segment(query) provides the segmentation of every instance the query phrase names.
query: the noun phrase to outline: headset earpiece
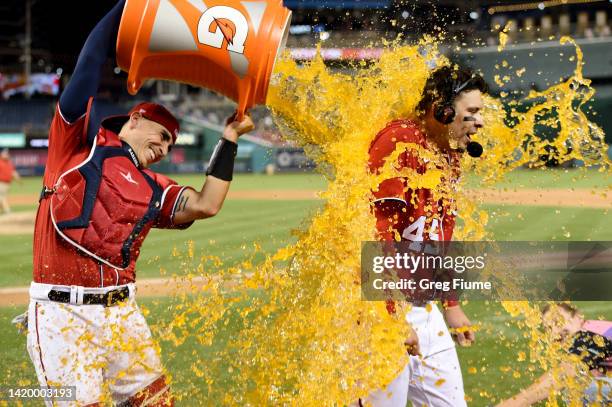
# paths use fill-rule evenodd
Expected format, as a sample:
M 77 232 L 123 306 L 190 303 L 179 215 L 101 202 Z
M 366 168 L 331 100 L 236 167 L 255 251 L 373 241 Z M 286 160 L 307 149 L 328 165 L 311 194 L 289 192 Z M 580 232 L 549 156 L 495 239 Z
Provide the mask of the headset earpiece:
M 455 115 L 455 111 L 451 104 L 441 104 L 435 106 L 434 111 L 434 116 L 436 120 L 445 125 L 447 125 L 453 122 Z
M 436 120 L 445 125 L 447 125 L 453 122 L 456 113 L 453 104 L 455 97 L 467 87 L 471 83 L 471 78 L 466 81 L 462 83 L 457 84 L 454 79 L 450 84 L 452 91 L 450 98 L 448 96 L 443 99 L 445 103 L 436 104 L 434 107 L 434 116 Z

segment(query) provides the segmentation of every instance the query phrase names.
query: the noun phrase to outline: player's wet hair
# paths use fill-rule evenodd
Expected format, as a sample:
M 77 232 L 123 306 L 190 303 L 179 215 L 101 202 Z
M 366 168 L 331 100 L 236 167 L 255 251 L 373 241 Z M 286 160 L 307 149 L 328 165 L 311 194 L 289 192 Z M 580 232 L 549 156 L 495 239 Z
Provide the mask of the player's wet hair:
M 416 110 L 419 115 L 423 115 L 431 108 L 434 103 L 451 104 L 460 93 L 475 90 L 480 90 L 483 94 L 488 92 L 488 85 L 480 74 L 476 73 L 470 69 L 465 67 L 458 67 L 444 66 L 433 71 L 427 80 L 422 93 L 421 99 L 418 104 Z
M 562 302 L 557 302 L 559 303 L 551 304 L 546 304 L 541 310 L 541 314 L 544 315 L 550 311 L 552 311 L 551 310 L 553 306 L 558 307 L 564 310 L 569 313 L 572 317 L 576 315 L 579 311 L 576 307 L 568 303 Z

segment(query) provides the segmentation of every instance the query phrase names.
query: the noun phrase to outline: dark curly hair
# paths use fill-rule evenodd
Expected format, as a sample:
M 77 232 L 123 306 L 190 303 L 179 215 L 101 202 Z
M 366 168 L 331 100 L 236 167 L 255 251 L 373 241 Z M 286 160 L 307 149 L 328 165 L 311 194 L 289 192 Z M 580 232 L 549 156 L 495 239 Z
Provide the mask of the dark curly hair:
M 482 93 L 488 93 L 488 86 L 482 76 L 474 72 L 468 68 L 456 68 L 448 66 L 444 66 L 433 71 L 427 80 L 419 103 L 416 110 L 418 114 L 424 114 L 435 102 L 450 103 L 462 92 L 479 89 Z
M 541 310 L 541 314 L 544 315 L 550 311 L 551 311 L 552 307 L 556 306 L 561 308 L 567 312 L 573 317 L 574 316 L 579 312 L 577 308 L 574 306 L 568 303 L 560 302 L 558 302 L 553 305 L 549 304 L 546 304 Z

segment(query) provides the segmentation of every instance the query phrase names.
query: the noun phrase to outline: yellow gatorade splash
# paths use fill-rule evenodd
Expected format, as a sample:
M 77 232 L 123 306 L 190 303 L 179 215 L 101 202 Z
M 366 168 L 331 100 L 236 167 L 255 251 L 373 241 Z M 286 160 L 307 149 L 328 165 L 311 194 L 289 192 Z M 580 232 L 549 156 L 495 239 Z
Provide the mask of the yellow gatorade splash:
M 499 34 L 499 39 L 498 52 L 499 52 L 503 51 L 506 46 L 508 39 L 508 35 L 507 33 L 511 27 L 510 23 L 509 22 Z
M 370 205 L 373 191 L 382 179 L 406 176 L 410 187 L 431 188 L 443 199 L 455 201 L 462 222 L 455 232 L 456 240 L 486 240 L 488 214 L 472 199 L 461 181 L 456 190 L 444 184 L 445 163 L 436 155 L 409 144 L 401 144 L 377 176 L 368 173 L 368 149 L 376 133 L 393 119 L 413 116 L 431 66 L 449 63 L 429 38 L 418 45 L 390 47 L 377 62 L 357 64 L 351 74 L 332 72 L 320 58 L 301 66 L 291 60 L 278 61 L 267 101 L 285 137 L 305 149 L 328 180 L 328 189 L 320 193 L 324 205 L 297 235 L 297 242 L 281 249 L 257 266 L 251 259 L 225 270 L 221 261 L 198 259 L 189 245 L 185 265 L 193 275 L 206 278 L 195 297 L 181 297 L 173 307 L 174 319 L 157 327 L 162 338 L 175 346 L 192 346 L 191 359 L 175 362 L 193 378 L 187 391 L 177 391 L 178 400 L 201 400 L 232 405 L 347 405 L 390 382 L 408 362 L 404 343 L 408 328 L 403 316 L 410 305 L 398 304 L 397 314 L 389 315 L 383 302 L 362 301 L 360 287 L 360 253 L 362 241 L 376 240 L 375 222 Z M 588 121 L 580 108 L 594 93 L 581 73 L 581 54 L 577 45 L 578 65 L 575 75 L 566 81 L 506 107 L 497 99 L 486 97 L 485 130 L 476 137 L 486 148 L 481 160 L 463 159 L 463 172 L 473 171 L 486 182 L 497 181 L 510 171 L 523 165 L 539 166 L 542 153 L 557 154 L 560 161 L 572 158 L 583 160 L 586 166 L 601 165 L 602 172 L 609 169 L 602 130 Z M 550 347 L 542 346 L 543 337 L 539 330 L 540 318 L 536 308 L 525 302 L 503 303 L 510 315 L 523 315 L 525 332 L 531 339 L 533 359 L 550 353 Z M 426 177 L 396 169 L 391 162 L 405 150 L 412 150 L 420 157 L 432 160 Z M 558 136 L 549 142 L 534 136 L 536 123 L 554 126 Z M 164 349 L 172 361 L 175 349 Z

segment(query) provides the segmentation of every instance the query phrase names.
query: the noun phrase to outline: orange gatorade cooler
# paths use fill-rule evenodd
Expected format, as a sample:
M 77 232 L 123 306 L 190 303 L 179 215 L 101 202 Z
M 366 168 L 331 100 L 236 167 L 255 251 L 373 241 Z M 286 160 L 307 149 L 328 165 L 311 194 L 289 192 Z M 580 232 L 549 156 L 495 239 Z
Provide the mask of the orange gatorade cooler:
M 166 79 L 204 87 L 225 95 L 238 103 L 239 117 L 251 106 L 265 103 L 268 86 L 275 61 L 284 48 L 288 33 L 291 12 L 283 6 L 282 0 L 252 1 L 218 0 L 129 0 L 126 4 L 120 24 L 117 43 L 117 62 L 120 68 L 128 72 L 128 91 L 135 95 L 146 79 Z

